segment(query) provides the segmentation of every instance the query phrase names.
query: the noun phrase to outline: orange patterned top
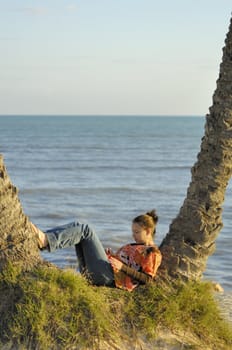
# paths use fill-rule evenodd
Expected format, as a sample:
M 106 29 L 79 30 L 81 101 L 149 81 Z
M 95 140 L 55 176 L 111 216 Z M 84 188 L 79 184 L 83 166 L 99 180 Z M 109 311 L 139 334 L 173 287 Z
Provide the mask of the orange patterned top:
M 161 263 L 162 258 L 161 254 L 159 250 L 155 245 L 147 246 L 143 244 L 132 243 L 124 246 L 119 249 L 114 256 L 126 265 L 134 270 L 145 274 L 153 278 L 156 276 L 157 270 Z M 130 291 L 131 291 L 140 284 L 139 278 L 129 276 L 126 272 L 113 268 L 114 272 L 115 283 L 116 287 Z M 134 275 L 136 276 L 136 271 Z

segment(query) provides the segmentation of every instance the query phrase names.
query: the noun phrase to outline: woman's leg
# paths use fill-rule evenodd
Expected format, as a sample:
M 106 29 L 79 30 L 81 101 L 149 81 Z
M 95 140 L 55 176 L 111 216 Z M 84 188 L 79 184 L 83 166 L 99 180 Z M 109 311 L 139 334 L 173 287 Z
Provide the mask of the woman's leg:
M 76 244 L 75 247 L 76 255 L 77 257 L 79 270 L 81 274 L 85 274 L 86 272 L 86 265 L 83 252 L 81 245 L 82 244 Z
M 80 254 L 81 271 L 86 270 L 89 279 L 93 284 L 98 285 L 114 285 L 114 277 L 112 268 L 107 258 L 106 254 L 102 245 L 98 237 L 92 229 L 86 224 L 82 224 L 77 222 L 74 222 L 67 225 L 57 227 L 53 229 L 46 231 L 48 242 L 48 248 L 51 252 L 57 249 L 67 248 L 68 247 L 75 246 L 77 255 Z

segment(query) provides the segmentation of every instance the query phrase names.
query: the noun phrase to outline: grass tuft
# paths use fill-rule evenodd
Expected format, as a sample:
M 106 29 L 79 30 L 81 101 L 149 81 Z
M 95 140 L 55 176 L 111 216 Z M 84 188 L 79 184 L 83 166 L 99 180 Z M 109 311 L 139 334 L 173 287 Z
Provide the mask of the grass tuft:
M 171 287 L 163 287 L 153 284 L 138 288 L 132 293 L 110 288 L 89 286 L 85 279 L 72 270 L 60 270 L 56 268 L 45 266 L 40 267 L 29 273 L 23 273 L 10 266 L 0 274 L 0 294 L 2 298 L 0 326 L 1 331 L 0 340 L 2 344 L 10 342 L 17 348 L 22 345 L 27 349 L 64 349 L 97 348 L 102 341 L 106 342 L 117 341 L 126 336 L 141 335 L 154 340 L 161 329 L 167 329 L 175 333 L 188 332 L 192 334 L 202 343 L 214 349 L 227 349 L 232 348 L 232 331 L 230 325 L 221 318 L 219 309 L 214 299 L 210 283 L 191 283 L 185 284 L 177 283 Z

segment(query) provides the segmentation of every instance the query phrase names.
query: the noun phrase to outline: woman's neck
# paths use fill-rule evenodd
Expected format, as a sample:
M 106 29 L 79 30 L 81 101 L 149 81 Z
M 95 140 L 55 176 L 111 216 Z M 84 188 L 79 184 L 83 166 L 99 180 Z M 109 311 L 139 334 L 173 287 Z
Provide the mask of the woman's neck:
M 154 245 L 154 242 L 152 238 L 150 239 L 148 239 L 144 244 L 148 246 L 150 245 Z

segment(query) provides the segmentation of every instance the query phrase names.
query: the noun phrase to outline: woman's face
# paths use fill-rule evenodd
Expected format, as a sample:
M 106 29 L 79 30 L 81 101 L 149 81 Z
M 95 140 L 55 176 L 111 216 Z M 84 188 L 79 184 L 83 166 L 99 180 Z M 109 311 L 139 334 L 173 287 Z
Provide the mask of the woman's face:
M 132 231 L 133 237 L 136 243 L 144 244 L 148 244 L 151 243 L 152 240 L 151 229 L 148 228 L 146 229 L 137 223 L 132 223 Z

